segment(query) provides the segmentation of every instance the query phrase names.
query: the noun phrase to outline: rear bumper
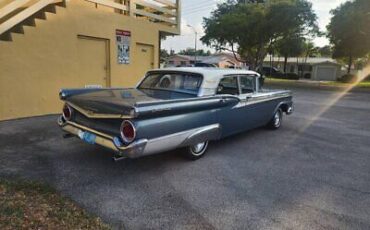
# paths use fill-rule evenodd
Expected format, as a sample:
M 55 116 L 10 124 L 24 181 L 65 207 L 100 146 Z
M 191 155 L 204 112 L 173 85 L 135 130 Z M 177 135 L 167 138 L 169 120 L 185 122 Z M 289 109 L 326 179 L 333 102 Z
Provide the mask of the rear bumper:
M 188 146 L 205 141 L 219 139 L 221 131 L 219 124 L 215 124 L 201 127 L 180 132 L 152 139 L 140 139 L 133 142 L 126 146 L 117 141 L 118 137 L 114 137 L 89 128 L 70 121 L 63 122 L 60 117 L 58 123 L 64 131 L 74 136 L 79 137 L 82 132 L 89 132 L 96 135 L 95 144 L 105 147 L 114 151 L 121 157 L 136 158 L 157 153 L 166 151 L 185 146 Z
M 144 150 L 148 141 L 147 139 L 141 139 L 134 142 L 126 146 L 117 146 L 114 141 L 114 137 L 104 134 L 98 132 L 84 127 L 82 127 L 74 123 L 70 122 L 66 122 L 66 124 L 62 126 L 62 129 L 66 132 L 73 135 L 74 136 L 79 137 L 80 132 L 85 132 L 87 131 L 92 133 L 96 135 L 95 143 L 98 145 L 105 147 L 112 150 L 120 155 L 120 156 L 125 157 L 132 158 L 136 158 L 141 156 L 144 155 Z

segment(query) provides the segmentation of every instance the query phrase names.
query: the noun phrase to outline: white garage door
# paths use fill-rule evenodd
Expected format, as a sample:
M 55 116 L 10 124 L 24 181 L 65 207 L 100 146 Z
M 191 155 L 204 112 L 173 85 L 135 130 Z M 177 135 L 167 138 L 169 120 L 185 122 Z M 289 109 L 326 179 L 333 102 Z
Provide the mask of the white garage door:
M 316 78 L 317 80 L 330 81 L 335 81 L 336 79 L 336 67 L 323 67 L 319 66 L 318 68 L 317 66 L 317 74 Z

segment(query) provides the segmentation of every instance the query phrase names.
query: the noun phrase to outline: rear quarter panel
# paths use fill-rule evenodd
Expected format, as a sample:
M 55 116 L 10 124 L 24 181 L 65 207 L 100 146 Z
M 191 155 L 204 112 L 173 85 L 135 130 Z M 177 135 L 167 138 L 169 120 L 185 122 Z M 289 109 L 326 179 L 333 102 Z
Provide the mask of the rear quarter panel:
M 150 118 L 134 120 L 137 132 L 137 139 L 143 138 L 150 139 L 172 134 L 209 125 L 218 123 L 217 117 L 216 113 L 218 109 L 212 109 L 208 110 L 205 110 L 185 113 L 181 114 Z

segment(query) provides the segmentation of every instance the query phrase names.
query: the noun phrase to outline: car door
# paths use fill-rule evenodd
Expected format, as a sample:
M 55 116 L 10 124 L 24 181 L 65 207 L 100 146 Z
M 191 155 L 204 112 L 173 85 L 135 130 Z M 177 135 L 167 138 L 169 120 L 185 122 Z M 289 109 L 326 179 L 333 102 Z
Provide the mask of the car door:
M 240 91 L 239 98 L 240 100 L 239 113 L 243 115 L 243 126 L 246 129 L 250 129 L 258 127 L 265 125 L 270 118 L 269 118 L 271 111 L 271 106 L 268 101 L 263 101 L 264 97 L 263 93 L 259 93 L 260 89 L 259 84 L 258 77 L 254 75 L 239 75 Z
M 249 101 L 254 96 L 256 87 L 256 77 L 245 75 L 249 77 L 246 79 L 241 79 L 239 75 L 229 75 L 222 78 L 220 82 L 217 90 L 217 94 L 230 94 L 238 97 L 240 101 L 238 104 L 225 107 L 219 112 L 219 119 L 222 129 L 223 137 L 228 136 L 233 134 L 251 129 L 259 126 L 258 106 L 254 104 L 250 104 Z

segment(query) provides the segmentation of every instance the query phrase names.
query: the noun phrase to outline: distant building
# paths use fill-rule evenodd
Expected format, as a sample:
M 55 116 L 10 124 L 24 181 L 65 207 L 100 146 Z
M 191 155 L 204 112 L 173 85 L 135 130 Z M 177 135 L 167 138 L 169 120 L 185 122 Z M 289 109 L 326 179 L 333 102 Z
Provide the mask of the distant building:
M 245 67 L 244 63 L 240 62 L 235 58 L 233 54 L 229 53 L 219 53 L 214 55 L 206 56 L 197 56 L 196 58 L 196 62 L 198 63 L 202 63 L 211 64 L 216 66 L 220 68 L 243 68 Z M 180 66 L 191 66 L 195 65 L 195 57 L 193 56 L 176 54 L 169 57 L 166 64 L 167 67 Z
M 335 59 L 329 58 L 306 58 L 302 57 L 296 58 L 288 58 L 286 72 L 289 73 L 293 73 L 298 74 L 301 78 L 314 80 L 331 81 L 335 81 L 342 76 L 341 65 L 337 63 Z M 263 66 L 270 66 L 272 63 L 272 66 L 277 68 L 283 72 L 284 66 L 284 57 L 274 57 L 271 59 L 267 56 L 264 61 Z

